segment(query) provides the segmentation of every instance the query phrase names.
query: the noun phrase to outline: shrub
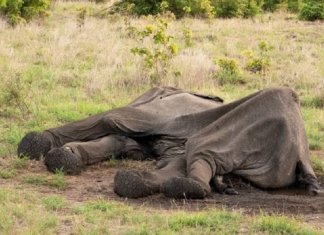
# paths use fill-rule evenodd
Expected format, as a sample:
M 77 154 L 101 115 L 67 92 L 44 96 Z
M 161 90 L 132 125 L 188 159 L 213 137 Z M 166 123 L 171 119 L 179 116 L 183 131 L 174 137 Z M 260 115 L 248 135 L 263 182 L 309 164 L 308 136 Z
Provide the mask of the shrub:
M 193 35 L 192 30 L 186 27 L 184 28 L 183 28 L 182 32 L 184 39 L 186 47 L 191 47 L 193 44 Z
M 324 2 L 320 0 L 308 0 L 302 5 L 300 10 L 299 13 L 299 19 L 304 20 L 311 21 L 320 20 L 324 19 Z
M 263 10 L 267 11 L 271 11 L 272 12 L 276 10 L 278 5 L 278 4 L 282 2 L 282 0 L 259 0 L 259 4 L 261 5 Z
M 33 18 L 34 17 L 44 14 L 47 8 L 49 7 L 51 0 L 0 0 L 0 11 L 4 13 L 8 17 L 8 21 L 11 25 L 15 25 L 23 21 L 27 21 Z
M 220 69 L 219 70 L 216 75 L 217 78 L 221 85 L 229 83 L 230 84 L 234 84 L 243 83 L 243 81 L 240 74 L 240 71 L 238 63 L 235 59 L 230 59 L 224 58 L 218 60 L 217 63 Z
M 158 18 L 156 25 L 150 25 L 146 26 L 144 30 L 137 32 L 137 36 L 140 42 L 140 46 L 132 48 L 131 51 L 133 54 L 138 55 L 143 59 L 143 64 L 151 80 L 151 84 L 157 85 L 161 82 L 162 78 L 166 76 L 171 59 L 176 55 L 178 51 L 178 47 L 173 41 L 173 37 L 167 33 L 168 23 L 164 20 Z
M 295 13 L 297 13 L 299 10 L 299 0 L 288 0 L 287 3 L 288 12 L 289 11 Z
M 261 10 L 256 1 L 254 0 L 247 0 L 242 2 L 241 10 L 241 14 L 243 18 L 248 18 L 256 16 Z
M 112 12 L 121 12 L 133 14 L 138 15 L 155 15 L 163 12 L 166 10 L 168 10 L 174 14 L 178 18 L 180 18 L 187 15 L 204 17 L 208 18 L 212 18 L 215 14 L 213 5 L 212 5 L 210 0 L 150 0 L 124 0 L 115 3 L 112 8 Z
M 246 69 L 254 73 L 260 72 L 264 72 L 263 73 L 267 70 L 270 65 L 270 61 L 269 52 L 270 51 L 274 48 L 267 43 L 268 42 L 262 41 L 261 41 L 258 46 L 258 50 L 256 54 L 252 51 L 247 51 L 244 53 L 247 60 Z
M 217 17 L 226 18 L 238 17 L 240 14 L 240 1 L 238 0 L 213 0 L 213 5 L 215 8 L 216 15 Z

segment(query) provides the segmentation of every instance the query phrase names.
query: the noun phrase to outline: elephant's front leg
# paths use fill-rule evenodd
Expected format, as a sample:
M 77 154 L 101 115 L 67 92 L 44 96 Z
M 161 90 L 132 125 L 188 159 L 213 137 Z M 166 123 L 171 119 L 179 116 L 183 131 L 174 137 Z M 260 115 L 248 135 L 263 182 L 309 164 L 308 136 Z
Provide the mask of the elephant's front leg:
M 143 197 L 157 193 L 159 193 L 161 185 L 166 181 L 171 178 L 180 177 L 184 177 L 186 169 L 186 160 L 181 157 L 176 157 L 169 160 L 167 164 L 162 168 L 151 172 L 139 171 L 134 170 L 130 171 L 122 170 L 117 172 L 114 179 L 114 190 L 119 196 L 131 198 L 136 198 Z
M 140 145 L 134 140 L 130 138 L 124 136 L 114 135 L 110 135 L 96 140 L 84 142 L 73 142 L 65 144 L 63 147 L 53 149 L 46 154 L 44 162 L 47 167 L 49 171 L 55 172 L 57 170 L 61 169 L 65 172 L 71 174 L 76 174 L 80 172 L 84 166 L 94 164 L 106 160 L 110 159 L 112 157 L 120 157 L 131 158 L 135 160 L 143 160 L 147 155 Z

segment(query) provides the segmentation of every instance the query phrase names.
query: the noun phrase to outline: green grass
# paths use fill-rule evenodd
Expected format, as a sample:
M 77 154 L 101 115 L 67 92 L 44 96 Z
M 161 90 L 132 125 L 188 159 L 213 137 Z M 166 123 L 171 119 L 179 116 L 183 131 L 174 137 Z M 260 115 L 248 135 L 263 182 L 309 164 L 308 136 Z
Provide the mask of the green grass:
M 58 226 L 59 222 L 57 215 L 51 214 L 47 212 L 44 208 L 40 206 L 39 199 L 40 201 L 40 196 L 36 194 L 32 193 L 26 193 L 18 190 L 4 189 L 0 189 L 0 233 L 5 235 L 16 234 L 54 234 Z
M 242 221 L 242 216 L 237 213 L 232 213 L 224 211 L 211 211 L 207 212 L 202 212 L 191 214 L 180 213 L 174 216 L 169 219 L 169 227 L 171 231 L 178 232 L 182 232 L 183 230 L 192 229 L 200 230 L 203 229 L 206 233 L 225 234 L 236 234 L 240 226 L 239 225 Z
M 86 234 L 91 231 L 91 234 L 109 233 L 109 231 L 114 231 L 109 229 L 111 223 L 115 223 L 118 229 L 119 233 L 124 234 L 197 234 L 204 230 L 204 233 L 231 234 L 237 233 L 243 218 L 240 213 L 229 212 L 221 210 L 210 210 L 196 213 L 194 212 L 190 212 L 186 213 L 182 211 L 177 212 L 171 211 L 167 211 L 161 212 L 142 209 L 135 209 L 132 207 L 119 203 L 103 200 L 96 200 L 98 201 L 89 202 L 81 206 L 77 206 L 72 210 L 78 215 L 82 215 L 84 222 L 88 224 L 88 227 L 76 226 L 76 234 Z
M 323 127 L 324 119 L 324 114 L 323 110 L 318 109 L 314 108 L 303 108 L 302 111 L 303 117 L 305 121 L 305 125 L 307 136 L 308 136 L 309 146 L 311 150 L 320 150 L 324 149 L 324 131 Z
M 15 156 L 17 157 L 14 157 L 12 164 L 12 168 L 14 169 L 18 169 L 17 170 L 25 168 L 29 160 L 27 157 L 21 157 Z
M 306 97 L 303 99 L 301 101 L 302 106 L 306 107 L 310 107 L 314 108 L 323 109 L 324 107 L 324 94 L 320 94 L 320 95 L 308 97 Z
M 161 210 L 130 206 L 123 203 L 105 199 L 101 199 L 84 202 L 78 202 L 68 201 L 62 196 L 57 195 L 45 196 L 43 194 L 26 192 L 22 189 L 0 189 L 0 234 L 56 234 L 60 231 L 64 231 L 69 234 L 172 234 L 240 234 L 240 231 L 244 231 L 249 234 L 319 234 L 322 232 L 309 226 L 305 226 L 299 219 L 292 217 L 271 215 L 251 216 L 242 214 L 239 212 L 231 212 L 220 209 L 211 209 L 198 212 L 177 210 Z M 69 226 L 65 227 L 67 223 Z
M 324 171 L 324 160 L 323 160 L 317 156 L 315 155 L 311 157 L 312 166 L 314 170 L 318 173 L 322 173 L 323 175 Z
M 14 170 L 10 170 L 0 169 L 0 178 L 4 179 L 8 179 L 12 178 L 16 176 L 16 172 Z
M 256 232 L 264 232 L 267 234 L 279 234 L 304 235 L 315 235 L 320 234 L 320 232 L 307 226 L 303 225 L 300 224 L 296 219 L 284 216 L 275 216 L 263 215 L 259 217 L 254 221 L 254 225 Z
M 68 184 L 65 179 L 63 173 L 57 173 L 52 176 L 36 175 L 36 174 L 24 176 L 22 181 L 25 183 L 30 184 L 43 186 L 47 186 L 57 188 L 61 190 L 64 190 L 67 186 Z
M 53 196 L 48 196 L 42 199 L 42 203 L 45 207 L 47 210 L 51 211 L 55 211 L 63 209 L 66 205 L 66 201 L 63 197 L 55 195 L 51 195 Z

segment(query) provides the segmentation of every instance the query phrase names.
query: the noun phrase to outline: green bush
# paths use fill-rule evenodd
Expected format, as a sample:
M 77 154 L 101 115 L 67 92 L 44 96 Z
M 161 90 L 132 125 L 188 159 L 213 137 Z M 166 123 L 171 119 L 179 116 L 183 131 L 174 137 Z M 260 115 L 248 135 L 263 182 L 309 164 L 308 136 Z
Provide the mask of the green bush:
M 112 9 L 113 12 L 123 12 L 128 14 L 143 15 L 156 15 L 168 11 L 174 14 L 178 18 L 186 16 L 196 16 L 210 19 L 214 17 L 226 18 L 241 17 L 246 18 L 253 17 L 263 11 L 275 11 L 279 5 L 282 9 L 284 7 L 291 12 L 299 13 L 299 18 L 303 20 L 309 20 L 311 21 L 324 19 L 324 0 L 122 0 L 115 3 Z M 18 2 L 24 0 L 13 0 Z M 50 1 L 48 0 L 37 0 L 40 1 Z M 0 0 L 1 1 L 8 1 L 6 0 Z
M 159 0 L 155 1 L 149 0 L 124 0 L 115 3 L 112 8 L 112 12 L 121 12 L 133 14 L 138 15 L 155 15 L 163 12 L 167 10 L 171 12 L 178 18 L 186 16 L 196 16 L 206 18 L 212 18 L 216 16 L 223 18 L 229 18 L 242 16 L 246 18 L 255 16 L 260 11 L 261 7 L 260 3 L 256 0 L 242 0 L 244 1 L 236 0 Z
M 276 10 L 278 6 L 278 4 L 282 2 L 282 0 L 259 0 L 259 4 L 261 5 L 263 10 L 267 11 L 271 11 L 272 12 Z
M 213 0 L 213 5 L 215 8 L 216 15 L 217 17 L 226 18 L 238 17 L 240 14 L 240 1 L 238 0 Z
M 4 13 L 8 18 L 8 22 L 12 25 L 15 25 L 23 21 L 27 21 L 34 17 L 44 14 L 47 8 L 49 7 L 51 0 L 0 0 L 0 11 Z
M 173 40 L 173 36 L 168 34 L 168 23 L 164 20 L 158 19 L 155 25 L 147 25 L 144 30 L 137 30 L 136 36 L 140 44 L 138 47 L 131 48 L 132 53 L 141 57 L 143 61 L 143 65 L 145 72 L 149 75 L 150 81 L 152 85 L 159 85 L 164 77 L 167 75 L 168 70 L 171 60 L 178 52 L 178 46 Z
M 324 19 L 324 1 L 322 0 L 309 0 L 302 4 L 301 8 L 299 12 L 299 19 L 304 20 L 311 21 L 320 20 Z
M 265 72 L 269 67 L 271 63 L 269 52 L 274 48 L 267 43 L 268 42 L 262 41 L 258 44 L 258 50 L 255 54 L 252 50 L 244 52 L 246 59 L 247 57 L 246 69 L 251 72 L 256 73 L 265 73 Z
M 299 10 L 299 6 L 300 0 L 288 0 L 287 3 L 288 12 L 289 11 L 295 13 L 297 13 Z
M 138 15 L 153 15 L 157 14 L 161 12 L 161 8 L 160 8 L 162 0 L 123 0 L 118 2 L 116 2 L 113 6 L 112 10 L 116 12 L 125 12 Z
M 168 10 L 174 14 L 178 19 L 186 15 L 206 17 L 210 18 L 214 16 L 214 8 L 212 5 L 210 0 L 156 0 L 158 1 L 152 0 L 122 0 L 122 1 L 115 3 L 112 9 L 113 12 L 124 12 L 133 14 L 138 15 L 155 15 L 161 13 L 166 10 Z
M 245 0 L 247 1 L 243 1 L 241 7 L 241 14 L 243 18 L 248 18 L 256 16 L 261 10 L 256 1 L 254 0 Z
M 222 58 L 224 59 L 220 59 L 216 62 L 219 67 L 220 68 L 216 75 L 216 77 L 221 85 L 228 84 L 235 84 L 242 83 L 244 82 L 241 76 L 241 74 L 238 63 L 235 59 Z

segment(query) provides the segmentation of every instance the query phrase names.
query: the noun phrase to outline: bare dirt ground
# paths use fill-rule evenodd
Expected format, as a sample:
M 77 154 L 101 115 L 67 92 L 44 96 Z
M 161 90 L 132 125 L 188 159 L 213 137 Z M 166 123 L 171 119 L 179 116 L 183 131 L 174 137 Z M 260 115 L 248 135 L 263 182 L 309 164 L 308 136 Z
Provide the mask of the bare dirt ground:
M 261 190 L 236 177 L 231 177 L 234 188 L 239 192 L 239 195 L 222 195 L 215 192 L 210 195 L 204 200 L 176 200 L 167 198 L 161 194 L 153 195 L 148 197 L 137 199 L 129 199 L 121 198 L 113 192 L 113 179 L 114 175 L 118 169 L 142 168 L 149 169 L 154 168 L 154 162 L 118 162 L 112 165 L 104 163 L 87 167 L 80 175 L 74 176 L 65 176 L 68 185 L 65 190 L 61 190 L 46 186 L 38 186 L 26 184 L 22 181 L 24 176 L 32 174 L 40 174 L 45 177 L 49 174 L 42 162 L 30 161 L 25 169 L 18 176 L 13 179 L 7 180 L 0 179 L 0 184 L 9 187 L 15 187 L 22 184 L 24 188 L 44 194 L 59 194 L 74 202 L 82 202 L 93 199 L 105 199 L 125 202 L 134 206 L 145 207 L 159 209 L 171 209 L 200 210 L 210 208 L 226 208 L 230 210 L 240 210 L 244 213 L 251 214 L 256 214 L 265 212 L 270 213 L 302 216 L 305 221 L 320 229 L 324 229 L 324 193 L 317 196 L 309 196 L 305 194 L 304 187 L 296 188 L 292 187 L 278 190 Z M 318 175 L 322 190 L 324 191 L 324 175 Z M 324 160 L 324 152 L 319 152 L 315 154 Z

